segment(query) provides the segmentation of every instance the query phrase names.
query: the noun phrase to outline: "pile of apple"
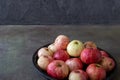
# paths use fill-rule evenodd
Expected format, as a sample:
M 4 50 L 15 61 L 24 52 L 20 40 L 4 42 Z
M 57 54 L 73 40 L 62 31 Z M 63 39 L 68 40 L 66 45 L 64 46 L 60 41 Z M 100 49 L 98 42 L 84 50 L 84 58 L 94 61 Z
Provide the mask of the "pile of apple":
M 58 35 L 53 43 L 46 47 L 40 48 L 38 51 L 38 58 L 37 63 L 40 69 L 41 69 L 47 73 L 50 76 L 57 79 L 58 80 L 66 80 L 64 79 L 71 80 L 106 80 L 106 77 L 108 73 L 114 69 L 115 65 L 115 61 L 109 56 L 107 52 L 104 51 L 99 49 L 93 41 L 88 41 L 84 42 L 84 43 L 79 40 L 74 40 L 70 41 L 69 37 L 68 37 L 64 35 Z

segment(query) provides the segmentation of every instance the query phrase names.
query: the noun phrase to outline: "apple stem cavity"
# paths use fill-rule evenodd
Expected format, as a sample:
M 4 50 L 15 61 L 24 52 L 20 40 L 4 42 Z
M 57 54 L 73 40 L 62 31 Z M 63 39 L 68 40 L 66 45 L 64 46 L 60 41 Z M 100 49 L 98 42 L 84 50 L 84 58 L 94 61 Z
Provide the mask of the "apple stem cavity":
M 73 42 L 76 44 L 78 44 L 78 42 Z
M 112 63 L 108 64 L 111 66 L 112 66 Z
M 77 70 L 75 70 L 75 73 L 79 73 L 79 71 Z
M 50 49 L 46 48 L 47 51 L 50 51 L 48 50 Z
M 56 66 L 60 67 L 63 65 L 59 64 Z

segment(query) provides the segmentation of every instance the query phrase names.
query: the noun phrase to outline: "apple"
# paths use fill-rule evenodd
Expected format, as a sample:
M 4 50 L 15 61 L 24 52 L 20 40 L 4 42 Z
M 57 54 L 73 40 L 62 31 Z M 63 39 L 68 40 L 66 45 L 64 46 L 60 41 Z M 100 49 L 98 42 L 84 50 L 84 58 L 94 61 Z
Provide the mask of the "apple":
M 43 70 L 46 71 L 47 69 L 48 64 L 52 61 L 53 61 L 53 58 L 51 56 L 47 55 L 43 55 L 39 57 L 37 61 L 38 66 Z
M 54 60 L 48 65 L 47 70 L 48 75 L 50 75 L 52 77 L 57 79 L 58 80 L 64 79 L 68 76 L 69 72 L 69 68 L 68 67 L 65 63 L 64 61 L 60 60 Z
M 96 44 L 92 41 L 88 41 L 84 43 L 84 47 L 87 48 L 97 48 Z
M 68 66 L 70 71 L 77 70 L 78 69 L 82 69 L 83 67 L 83 65 L 80 59 L 81 58 L 71 58 L 65 61 L 67 62 L 65 62 Z
M 38 57 L 40 57 L 42 55 L 48 55 L 53 56 L 53 52 L 48 48 L 46 47 L 42 47 L 44 48 L 40 48 L 38 51 Z
M 80 57 L 82 62 L 84 62 L 86 64 L 96 63 L 100 61 L 102 59 L 100 51 L 98 49 L 90 48 L 85 48 L 81 53 Z
M 90 79 L 91 80 L 106 80 L 106 72 L 102 66 L 98 64 L 93 64 L 95 63 L 91 64 L 87 67 L 86 71 Z
M 100 65 L 102 65 L 104 69 L 108 72 L 114 69 L 115 65 L 115 61 L 111 58 L 109 57 L 103 56 L 101 62 L 100 60 Z
M 53 43 L 49 45 L 48 48 L 49 49 L 53 52 L 53 53 L 57 51 L 57 49 L 54 44 L 55 43 Z
M 71 72 L 70 73 L 68 79 L 71 80 L 88 80 L 88 76 L 86 72 L 82 70 L 78 69 L 79 70 L 74 70 Z
M 66 50 L 58 50 L 54 53 L 53 58 L 57 60 L 61 60 L 65 61 L 70 58 L 70 57 Z
M 79 57 L 82 50 L 83 50 L 84 46 L 82 42 L 78 40 L 73 40 L 68 44 L 67 49 L 67 51 L 70 56 L 75 57 Z
M 57 50 L 62 49 L 66 49 L 69 42 L 70 41 L 68 37 L 64 35 L 61 35 L 57 36 L 57 37 L 54 42 L 54 44 L 57 49 Z
M 109 57 L 108 53 L 105 51 L 102 50 L 100 51 L 102 56 L 104 56 Z

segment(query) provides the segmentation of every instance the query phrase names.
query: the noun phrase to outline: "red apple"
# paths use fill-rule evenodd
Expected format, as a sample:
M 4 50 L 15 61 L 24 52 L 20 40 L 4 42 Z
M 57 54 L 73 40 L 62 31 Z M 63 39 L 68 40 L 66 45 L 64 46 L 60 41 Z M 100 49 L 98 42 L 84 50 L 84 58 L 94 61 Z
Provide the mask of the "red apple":
M 113 70 L 114 66 L 115 68 L 115 63 L 113 59 L 112 58 L 103 56 L 101 62 L 100 63 L 107 72 L 108 72 L 112 70 Z
M 69 55 L 66 50 L 58 50 L 54 53 L 53 58 L 57 60 L 61 60 L 65 61 L 70 58 Z
M 70 70 L 71 71 L 79 69 L 82 69 L 83 67 L 83 65 L 80 59 L 81 58 L 71 58 L 69 59 L 65 62 L 68 66 Z
M 42 55 L 46 55 L 53 56 L 53 52 L 48 48 L 46 47 L 44 47 L 38 50 L 38 57 L 40 57 Z
M 91 64 L 87 67 L 86 71 L 90 79 L 91 80 L 106 80 L 106 72 L 102 66 L 98 64 Z
M 109 57 L 108 53 L 102 50 L 103 51 L 100 51 L 102 56 L 104 56 Z
M 57 38 L 55 40 L 54 44 L 57 49 L 57 50 L 62 49 L 66 49 L 69 42 L 70 41 L 68 37 L 64 35 L 61 35 L 57 36 Z
M 69 73 L 69 69 L 67 65 L 66 65 L 64 61 L 60 60 L 54 60 L 48 65 L 47 70 L 48 75 L 50 75 L 52 77 L 58 79 L 56 80 L 60 80 L 63 79 L 67 77 Z
M 81 53 L 80 57 L 83 62 L 87 64 L 96 63 L 100 61 L 102 57 L 101 58 L 101 54 L 99 50 L 98 49 L 90 48 L 85 48 Z
M 97 48 L 96 44 L 92 41 L 88 41 L 84 43 L 84 47 L 87 48 Z
M 53 59 L 51 56 L 43 55 L 39 57 L 37 63 L 38 65 L 41 69 L 46 71 L 48 65 Z
M 71 72 L 70 73 L 68 79 L 71 80 L 88 80 L 88 76 L 86 72 L 82 70 L 78 69 L 79 70 L 74 70 Z
M 53 53 L 57 51 L 57 49 L 54 44 L 54 43 L 50 44 L 48 47 Z

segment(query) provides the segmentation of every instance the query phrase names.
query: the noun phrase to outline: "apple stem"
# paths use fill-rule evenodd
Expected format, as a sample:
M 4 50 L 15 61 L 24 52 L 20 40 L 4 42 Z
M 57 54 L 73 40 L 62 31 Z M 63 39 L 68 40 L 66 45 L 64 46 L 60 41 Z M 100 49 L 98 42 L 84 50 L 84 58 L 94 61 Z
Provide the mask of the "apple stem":
M 96 65 L 97 67 L 101 67 L 101 65 L 97 64 Z

